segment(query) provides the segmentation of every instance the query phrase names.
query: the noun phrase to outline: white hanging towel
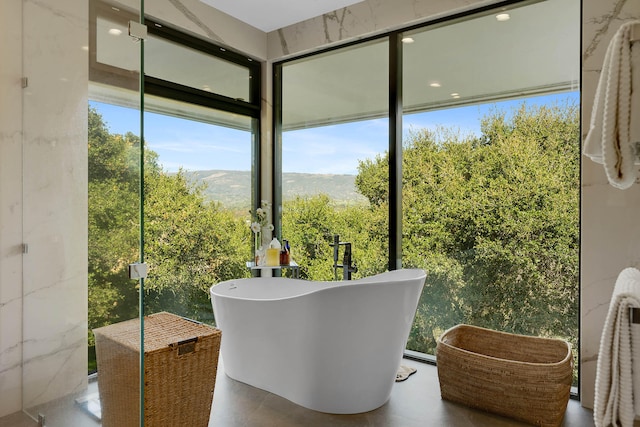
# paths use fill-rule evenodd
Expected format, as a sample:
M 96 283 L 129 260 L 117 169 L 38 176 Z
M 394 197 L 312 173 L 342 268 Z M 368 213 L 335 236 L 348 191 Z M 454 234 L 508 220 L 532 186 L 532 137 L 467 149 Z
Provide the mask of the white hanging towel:
M 601 338 L 597 363 L 594 411 L 594 421 L 596 427 L 618 426 L 625 427 L 633 427 L 635 414 L 640 414 L 640 354 L 640 335 L 637 331 L 637 325 L 630 325 L 630 307 L 640 307 L 640 271 L 634 268 L 626 268 L 618 275 Z
M 640 21 L 632 21 L 622 25 L 612 39 L 607 49 L 594 100 L 589 131 L 586 137 L 583 152 L 595 162 L 603 164 L 609 183 L 616 188 L 623 189 L 629 188 L 635 181 L 636 175 L 634 164 L 640 164 L 636 151 L 637 144 L 640 144 L 640 49 L 639 42 L 633 43 L 634 26 L 640 25 Z

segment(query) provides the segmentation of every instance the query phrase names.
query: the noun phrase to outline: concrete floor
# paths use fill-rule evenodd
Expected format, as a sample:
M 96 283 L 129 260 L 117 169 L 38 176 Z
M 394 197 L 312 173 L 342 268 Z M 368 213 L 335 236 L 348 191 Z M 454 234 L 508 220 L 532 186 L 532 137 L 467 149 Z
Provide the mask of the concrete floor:
M 405 359 L 402 364 L 417 367 L 417 372 L 403 382 L 395 383 L 390 400 L 382 407 L 367 413 L 352 415 L 337 415 L 321 413 L 306 409 L 278 396 L 233 380 L 225 375 L 222 362 L 218 372 L 209 426 L 224 427 L 311 427 L 318 426 L 345 427 L 352 426 L 399 427 L 427 426 L 440 427 L 515 427 L 528 425 L 442 400 L 440 394 L 436 366 Z M 39 408 L 37 413 L 44 413 L 47 427 L 92 427 L 101 424 L 78 408 L 74 399 Z M 592 411 L 581 407 L 578 401 L 570 400 L 562 427 L 593 427 Z M 0 419 L 0 427 L 34 427 L 38 424 L 24 413 L 17 413 Z

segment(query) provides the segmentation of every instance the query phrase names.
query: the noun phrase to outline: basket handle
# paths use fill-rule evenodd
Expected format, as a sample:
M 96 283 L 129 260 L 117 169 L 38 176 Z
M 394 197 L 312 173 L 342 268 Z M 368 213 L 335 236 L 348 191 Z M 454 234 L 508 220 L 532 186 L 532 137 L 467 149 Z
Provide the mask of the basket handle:
M 198 340 L 198 337 L 194 337 L 192 338 L 180 341 L 169 345 L 177 349 L 177 355 L 179 356 L 195 352 L 196 344 Z

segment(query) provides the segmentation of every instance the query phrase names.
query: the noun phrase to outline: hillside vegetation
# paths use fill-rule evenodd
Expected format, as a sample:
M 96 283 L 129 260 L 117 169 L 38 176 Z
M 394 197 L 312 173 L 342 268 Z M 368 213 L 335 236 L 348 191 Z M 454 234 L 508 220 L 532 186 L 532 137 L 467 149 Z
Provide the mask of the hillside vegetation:
M 355 184 L 356 175 L 338 174 L 284 173 L 282 181 L 283 200 L 287 201 L 299 196 L 304 197 L 326 194 L 335 206 L 342 206 L 367 203 L 367 199 L 362 194 L 358 193 Z M 192 185 L 205 184 L 203 194 L 207 200 L 218 202 L 229 209 L 248 211 L 250 207 L 251 183 L 251 171 L 219 170 L 207 170 L 205 171 L 185 171 L 184 175 Z

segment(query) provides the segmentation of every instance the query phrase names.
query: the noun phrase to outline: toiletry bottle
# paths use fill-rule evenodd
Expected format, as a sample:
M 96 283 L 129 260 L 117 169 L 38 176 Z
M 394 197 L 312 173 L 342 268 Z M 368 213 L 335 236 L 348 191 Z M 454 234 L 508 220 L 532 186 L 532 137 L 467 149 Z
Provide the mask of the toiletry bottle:
M 266 251 L 266 266 L 276 266 L 280 265 L 280 254 L 282 246 L 278 240 L 274 237 L 268 247 Z
M 285 243 L 285 248 L 287 255 L 287 263 L 289 264 L 291 260 L 291 253 L 290 246 L 288 240 Z
M 284 245 L 283 243 L 280 253 L 280 264 L 283 265 L 289 265 L 290 261 L 289 257 L 289 253 L 287 250 L 288 242 L 287 240 L 283 240 Z

